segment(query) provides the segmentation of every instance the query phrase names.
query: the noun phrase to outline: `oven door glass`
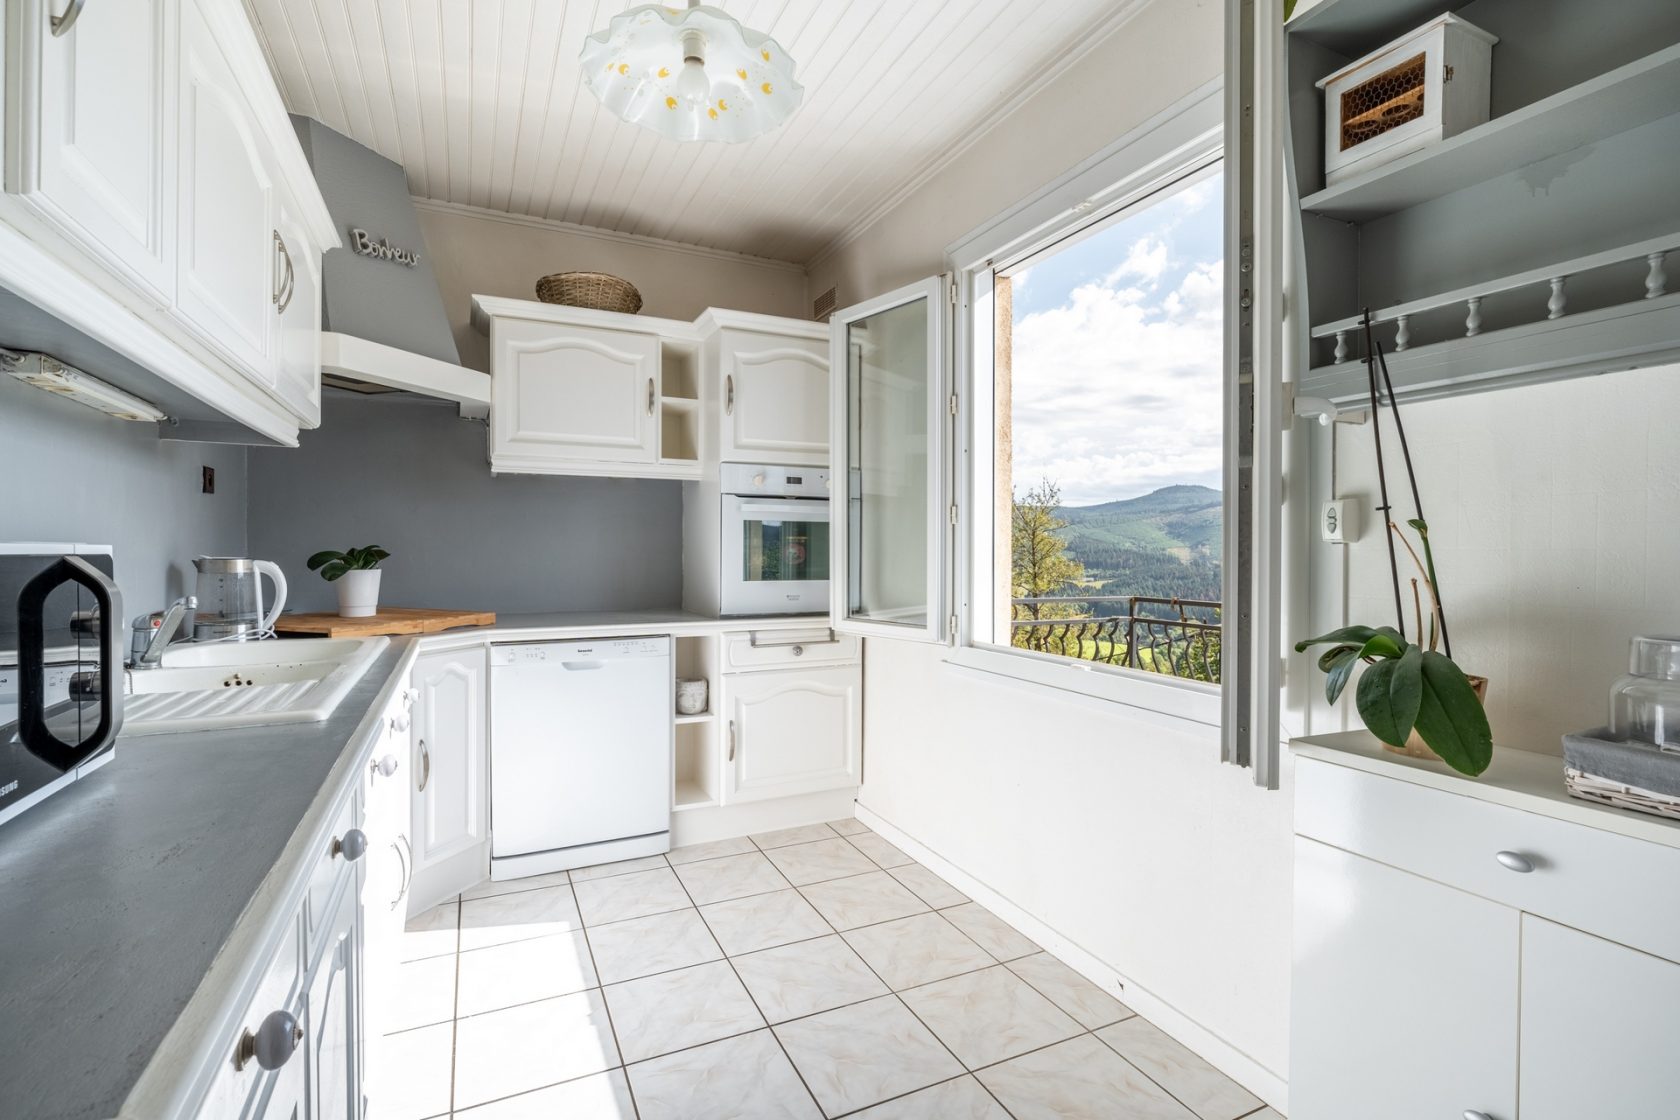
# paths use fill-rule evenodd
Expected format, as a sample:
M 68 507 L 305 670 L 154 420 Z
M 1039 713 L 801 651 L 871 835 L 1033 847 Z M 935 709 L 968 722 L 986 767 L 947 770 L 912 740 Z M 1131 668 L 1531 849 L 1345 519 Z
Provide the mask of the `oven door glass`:
M 731 614 L 758 613 L 811 613 L 826 610 L 830 559 L 828 501 L 804 499 L 770 500 L 726 495 L 724 517 L 724 612 Z

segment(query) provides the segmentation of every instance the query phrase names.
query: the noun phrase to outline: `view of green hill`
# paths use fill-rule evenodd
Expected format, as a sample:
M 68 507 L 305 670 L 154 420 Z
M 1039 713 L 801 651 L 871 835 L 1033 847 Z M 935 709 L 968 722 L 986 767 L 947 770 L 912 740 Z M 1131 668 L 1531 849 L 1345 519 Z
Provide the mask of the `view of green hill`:
M 1196 485 L 1174 485 L 1137 498 L 1086 506 L 1061 506 L 1055 514 L 1069 525 L 1059 534 L 1068 542 L 1068 552 L 1084 565 L 1088 582 L 1103 593 L 1217 600 L 1221 598 L 1221 568 L 1222 496 L 1218 490 Z

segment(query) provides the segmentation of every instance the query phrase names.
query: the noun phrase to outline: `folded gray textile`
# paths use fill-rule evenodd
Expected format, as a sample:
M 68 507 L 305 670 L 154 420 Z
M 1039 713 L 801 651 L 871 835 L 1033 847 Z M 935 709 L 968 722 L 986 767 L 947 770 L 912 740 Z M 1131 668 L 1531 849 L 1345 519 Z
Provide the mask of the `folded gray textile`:
M 1568 766 L 1585 773 L 1666 796 L 1680 797 L 1680 753 L 1665 751 L 1651 743 L 1614 737 L 1608 727 L 1563 735 L 1564 757 Z

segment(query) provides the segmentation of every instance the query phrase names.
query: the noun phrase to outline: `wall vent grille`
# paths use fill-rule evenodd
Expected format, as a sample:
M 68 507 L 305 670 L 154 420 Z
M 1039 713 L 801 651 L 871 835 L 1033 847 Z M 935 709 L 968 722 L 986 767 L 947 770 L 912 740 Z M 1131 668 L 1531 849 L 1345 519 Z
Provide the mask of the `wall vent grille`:
M 814 320 L 825 321 L 835 312 L 837 305 L 837 288 L 832 287 L 814 299 L 812 310 Z

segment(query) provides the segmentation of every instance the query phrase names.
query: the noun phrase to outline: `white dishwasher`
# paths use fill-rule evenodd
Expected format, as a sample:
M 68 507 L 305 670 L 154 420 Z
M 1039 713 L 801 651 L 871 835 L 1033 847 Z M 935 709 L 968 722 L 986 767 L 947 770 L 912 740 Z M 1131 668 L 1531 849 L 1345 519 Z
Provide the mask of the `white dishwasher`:
M 512 879 L 669 851 L 672 783 L 674 681 L 670 637 L 649 638 L 606 638 L 572 642 L 492 644 L 490 663 L 491 878 Z

